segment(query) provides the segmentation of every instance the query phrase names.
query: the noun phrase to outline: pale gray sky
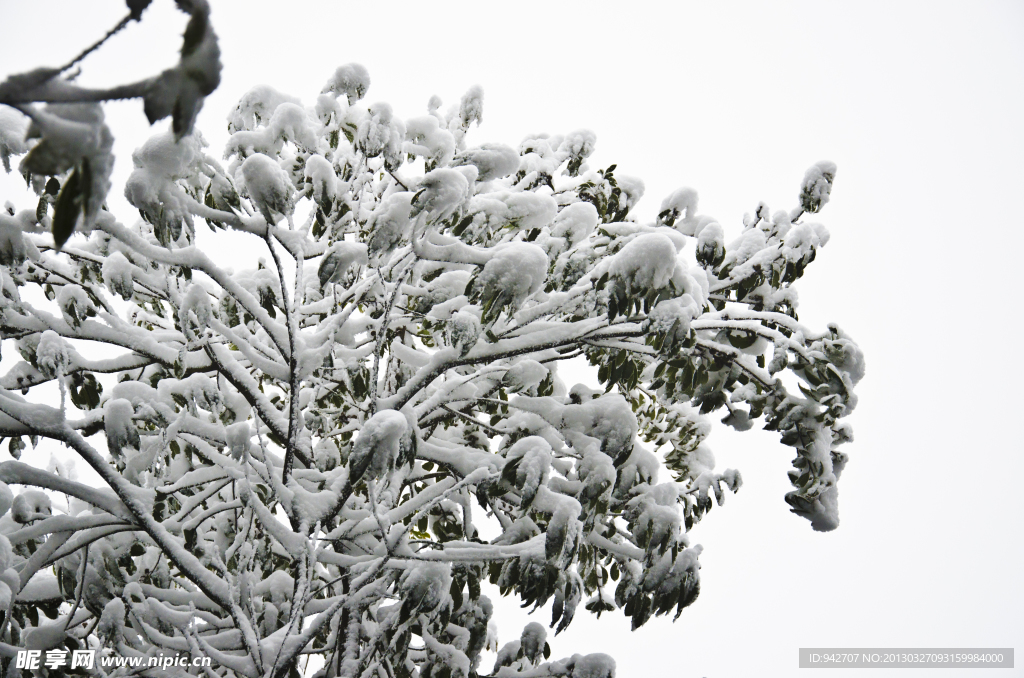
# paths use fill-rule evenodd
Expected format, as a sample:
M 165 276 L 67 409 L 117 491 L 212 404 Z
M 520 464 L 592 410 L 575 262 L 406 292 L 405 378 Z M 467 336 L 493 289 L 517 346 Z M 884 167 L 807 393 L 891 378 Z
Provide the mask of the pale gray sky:
M 796 668 L 798 646 L 1006 647 L 1024 638 L 1024 498 L 1024 448 L 1016 424 L 1022 408 L 1020 256 L 1024 248 L 1024 168 L 1024 6 L 1019 2 L 635 2 L 404 3 L 210 0 L 225 64 L 222 87 L 207 100 L 198 124 L 218 156 L 226 138 L 225 115 L 250 86 L 265 82 L 310 104 L 336 66 L 356 60 L 368 67 L 373 81 L 366 102 L 388 101 L 402 118 L 422 114 L 432 93 L 451 105 L 474 83 L 485 90 L 484 125 L 470 132 L 470 142 L 499 141 L 514 145 L 527 134 L 591 128 L 598 136 L 594 167 L 611 164 L 647 183 L 638 214 L 651 219 L 665 194 L 685 184 L 700 190 L 702 212 L 717 216 L 730 235 L 739 233 L 741 216 L 763 199 L 774 209 L 793 208 L 804 169 L 822 158 L 839 164 L 832 202 L 819 214 L 832 239 L 799 285 L 801 321 L 816 328 L 835 320 L 863 346 L 869 364 L 852 421 L 856 436 L 840 486 L 841 528 L 829 534 L 815 533 L 783 503 L 791 452 L 772 433 L 716 431 L 710 440 L 720 467 L 740 468 L 746 485 L 693 531 L 694 541 L 704 544 L 701 597 L 675 624 L 660 618 L 633 634 L 622 615 L 606 614 L 596 623 L 582 609 L 571 629 L 551 642 L 556 656 L 601 650 L 618 658 L 618 676 L 739 677 L 832 674 Z M 63 62 L 114 24 L 126 12 L 120 0 L 0 0 L 0 75 Z M 83 64 L 85 84 L 115 84 L 147 76 L 175 62 L 184 20 L 169 0 L 155 0 L 147 15 Z M 108 107 L 118 155 L 111 206 L 124 222 L 136 217 L 119 192 L 131 166 L 130 153 L 150 132 L 137 101 Z M 502 643 L 519 635 L 526 614 L 507 604 L 499 616 Z M 15 175 L 0 178 L 1 199 L 22 195 Z M 904 675 L 875 669 L 870 676 Z

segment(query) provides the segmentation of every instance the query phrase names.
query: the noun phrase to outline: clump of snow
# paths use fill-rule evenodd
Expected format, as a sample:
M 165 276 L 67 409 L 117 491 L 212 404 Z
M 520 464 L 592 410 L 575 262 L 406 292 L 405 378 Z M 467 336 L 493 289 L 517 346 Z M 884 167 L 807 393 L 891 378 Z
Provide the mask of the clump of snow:
M 632 448 L 638 427 L 637 419 L 628 402 L 620 394 L 610 394 L 599 398 L 585 401 L 575 405 L 567 405 L 562 412 L 562 427 L 601 440 L 601 450 L 613 458 Z
M 104 283 L 109 288 L 127 301 L 131 299 L 134 293 L 134 284 L 133 267 L 121 251 L 113 251 L 104 260 L 101 271 Z
M 539 290 L 543 286 L 548 270 L 548 258 L 544 250 L 533 243 L 518 242 L 504 243 L 493 248 L 491 258 L 477 276 L 474 289 L 479 290 L 484 299 L 495 299 L 491 308 L 507 305 L 520 306 L 525 299 Z
M 728 246 L 723 262 L 723 266 L 731 268 L 743 263 L 765 248 L 766 244 L 766 236 L 762 230 L 755 228 L 746 230 Z
M 508 464 L 516 461 L 516 470 L 515 481 L 522 494 L 522 506 L 530 506 L 541 484 L 546 481 L 551 468 L 552 456 L 552 450 L 550 444 L 543 438 L 539 436 L 528 436 L 516 442 L 508 451 L 506 456 Z
M 496 659 L 492 673 L 496 675 L 503 667 L 512 665 L 516 660 L 519 655 L 521 643 L 518 639 L 505 644 L 496 654 Z
M 446 325 L 446 332 L 449 345 L 463 355 L 467 354 L 476 344 L 481 331 L 480 318 L 476 315 L 467 311 L 458 311 L 451 316 Z
M 336 283 L 341 281 L 344 275 L 352 265 L 368 265 L 368 249 L 366 244 L 357 242 L 340 240 L 331 245 L 325 254 L 318 269 L 318 276 L 321 289 L 329 283 Z
M 88 295 L 81 286 L 68 284 L 63 286 L 57 296 L 56 300 L 66 322 L 73 327 L 77 327 L 87 318 L 95 314 L 95 309 Z
M 676 504 L 678 493 L 675 483 L 656 486 L 661 491 L 650 491 L 644 492 L 630 500 L 627 504 L 628 509 L 627 513 L 632 527 L 632 533 L 639 544 L 646 544 L 648 553 L 661 552 L 674 543 L 679 533 L 681 516 Z
M 410 215 L 412 207 L 411 202 L 414 194 L 409 192 L 401 192 L 393 194 L 382 200 L 372 214 L 367 224 L 372 233 L 368 244 L 369 252 L 376 255 L 388 253 L 408 236 L 411 225 Z
M 241 166 L 241 172 L 247 192 L 256 207 L 270 224 L 276 223 L 280 217 L 290 214 L 292 209 L 293 188 L 288 174 L 270 157 L 261 153 L 256 153 L 245 159 Z
M 808 257 L 811 251 L 827 244 L 830 237 L 828 230 L 820 224 L 806 222 L 792 226 L 783 237 L 783 254 L 788 261 L 796 262 Z M 761 232 L 757 229 L 752 229 L 756 232 Z
M 403 604 L 409 611 L 429 612 L 437 608 L 447 599 L 452 580 L 450 565 L 446 563 L 432 562 L 422 562 L 405 571 L 399 581 Z
M 824 532 L 835 530 L 839 525 L 840 521 L 838 513 L 838 485 L 832 484 L 814 497 L 804 497 L 795 492 L 791 492 L 786 495 L 786 501 L 790 504 L 792 512 L 805 518 L 810 521 L 813 530 Z
M 446 168 L 440 168 L 427 173 L 419 183 L 418 190 L 411 202 L 412 208 L 411 215 L 415 216 L 421 212 L 426 212 L 430 221 L 436 221 L 444 219 L 451 215 L 462 203 L 468 195 L 469 184 L 465 176 L 457 170 Z
M 375 157 L 383 153 L 391 139 L 393 111 L 390 105 L 386 103 L 375 103 L 369 108 L 368 115 L 360 121 L 355 138 L 355 147 L 368 157 Z
M 132 154 L 134 168 L 125 185 L 125 196 L 129 203 L 136 207 L 147 221 L 156 225 L 164 225 L 180 230 L 183 221 L 191 226 L 192 218 L 188 206 L 189 198 L 176 182 L 197 172 L 204 164 L 203 147 L 206 143 L 198 132 L 177 140 L 174 134 L 169 131 L 152 136 Z
M 121 398 L 116 398 L 108 401 L 104 408 L 104 423 L 107 442 L 110 453 L 115 456 L 121 456 L 125 447 L 130 447 L 136 449 L 140 449 L 140 436 L 133 420 L 135 414 L 133 406 L 129 400 Z
M 716 462 L 714 455 L 710 448 L 703 444 L 699 444 L 696 448 L 682 453 L 680 457 L 681 462 L 677 462 L 678 466 L 683 474 L 692 478 L 696 478 L 702 474 L 713 470 Z
M 645 192 L 645 183 L 639 178 L 627 175 L 617 175 L 617 183 L 625 197 L 625 200 L 620 200 L 620 206 L 624 207 L 628 210 L 632 210 L 637 204 L 643 196 Z
M 529 359 L 522 359 L 508 369 L 502 379 L 503 385 L 511 392 L 517 392 L 526 391 L 539 384 L 549 375 L 549 369 L 535 360 Z
M 679 297 L 661 301 L 655 307 L 648 316 L 650 330 L 655 333 L 671 334 L 670 340 L 680 340 L 688 333 L 691 321 L 700 316 L 703 309 L 690 294 L 684 294 Z
M 49 378 L 55 378 L 66 373 L 70 360 L 67 346 L 63 339 L 55 331 L 47 330 L 42 333 L 36 348 L 36 363 L 40 371 Z
M 834 162 L 826 161 L 820 161 L 807 170 L 803 179 L 799 198 L 802 209 L 809 213 L 817 213 L 829 200 L 832 186 L 837 168 Z
M 11 170 L 10 159 L 11 155 L 21 155 L 29 149 L 24 140 L 30 124 L 29 118 L 12 108 L 4 105 L 0 110 L 0 161 L 8 174 Z
M 616 473 L 612 458 L 606 454 L 594 449 L 589 449 L 585 451 L 583 460 L 577 464 L 577 475 L 585 483 L 578 497 L 583 504 L 607 501 L 611 493 L 616 477 Z
M 698 192 L 690 187 L 683 187 L 673 192 L 663 200 L 659 211 L 658 222 L 670 226 L 674 226 L 684 234 L 693 235 L 696 222 L 696 213 L 698 202 Z M 681 217 L 684 220 L 677 225 Z
M 179 311 L 179 317 L 185 327 L 193 327 L 197 329 L 205 328 L 209 323 L 213 315 L 212 307 L 209 300 L 209 295 L 203 286 L 199 284 L 191 284 L 184 296 Z
M 0 572 L 5 572 L 12 565 L 13 549 L 11 544 L 6 536 L 0 534 Z M 5 509 L 4 513 L 10 508 L 13 501 L 13 497 Z M 6 493 L 10 493 L 9 487 Z
M 365 421 L 352 448 L 349 462 L 352 469 L 351 482 L 355 482 L 361 478 L 376 479 L 392 468 L 398 456 L 400 440 L 409 427 L 405 416 L 396 410 L 381 410 Z
M 350 63 L 339 67 L 323 87 L 322 92 L 338 96 L 344 94 L 350 106 L 364 97 L 370 85 L 370 77 L 366 68 L 360 64 Z
M 627 290 L 638 292 L 655 289 L 660 289 L 666 286 L 676 268 L 676 248 L 671 239 L 661 233 L 645 233 L 638 236 L 625 245 L 613 258 L 609 270 L 612 275 L 617 277 L 625 283 Z
M 852 384 L 856 385 L 863 377 L 865 373 L 865 358 L 862 349 L 845 334 L 838 326 L 830 325 L 830 330 L 834 332 L 834 337 L 822 341 L 822 346 L 826 355 L 831 362 L 848 376 Z
M 596 228 L 599 220 L 599 216 L 596 208 L 591 202 L 577 202 L 564 207 L 558 214 L 551 229 L 551 236 L 565 238 L 570 246 L 574 245 L 589 236 Z
M 14 498 L 11 510 L 11 516 L 14 521 L 21 524 L 32 522 L 36 520 L 48 517 L 52 514 L 52 505 L 50 497 L 44 492 L 37 490 L 26 490 Z
M 126 612 L 125 604 L 121 598 L 115 597 L 106 603 L 96 628 L 97 635 L 107 643 L 115 643 L 121 640 L 124 630 L 124 623 Z
M 24 632 L 24 647 L 30 650 L 47 651 L 56 648 L 64 642 L 66 635 L 65 622 L 58 622 L 31 627 Z
M 302 107 L 295 103 L 286 102 L 280 104 L 275 110 L 266 125 L 250 131 L 246 130 L 235 132 L 229 139 L 226 150 L 226 157 L 238 152 L 244 155 L 255 152 L 274 155 L 281 151 L 285 142 L 291 142 L 303 151 L 314 151 L 317 146 L 317 136 L 313 121 Z
M 537 622 L 531 622 L 523 628 L 520 640 L 520 648 L 524 656 L 530 661 L 536 664 L 542 657 L 546 640 L 546 630 L 542 625 Z
M 698 235 L 696 254 L 698 261 L 705 265 L 715 266 L 722 262 L 725 256 L 724 232 L 720 224 L 716 222 L 712 222 L 703 226 Z
M 25 239 L 23 235 L 24 230 L 33 230 L 37 222 L 35 211 L 23 210 L 12 217 L 5 211 L 0 211 L 0 264 L 10 266 L 17 266 L 29 258 L 38 259 L 38 251 L 33 244 Z
M 253 586 L 253 593 L 258 596 L 268 596 L 272 602 L 281 605 L 287 603 L 292 597 L 294 590 L 294 579 L 284 570 L 279 569 L 272 572 Z
M 444 166 L 449 164 L 454 157 L 456 146 L 455 138 L 449 131 L 440 127 L 440 122 L 436 117 L 429 115 L 411 119 L 407 121 L 407 129 L 406 140 L 403 146 L 403 151 L 412 155 L 421 156 L 427 159 L 428 166 Z
M 478 181 L 485 182 L 506 177 L 518 170 L 520 163 L 520 157 L 516 150 L 506 145 L 494 143 L 485 143 L 476 148 L 463 151 L 454 159 L 453 164 L 458 165 L 474 165 L 478 171 Z
M 526 192 L 510 194 L 504 201 L 507 207 L 507 218 L 524 230 L 543 227 L 549 225 L 554 219 L 558 210 L 558 205 L 554 198 L 548 195 Z
M 253 88 L 244 94 L 228 118 L 228 131 L 232 133 L 244 130 L 253 130 L 265 120 L 269 119 L 282 103 L 300 104 L 297 98 L 283 94 L 268 85 L 261 85 Z
M 339 449 L 333 440 L 325 439 L 317 443 L 313 450 L 314 460 L 318 469 L 322 471 L 328 471 L 338 466 L 342 461 Z
M 471 276 L 469 272 L 460 270 L 445 271 L 427 284 L 426 293 L 416 298 L 417 311 L 428 314 L 433 306 L 462 296 L 465 292 Z
M 474 121 L 478 126 L 482 123 L 483 105 L 483 88 L 479 85 L 474 85 L 464 94 L 460 101 L 459 112 L 459 120 L 462 127 L 467 129 Z
M 580 657 L 578 654 L 574 659 L 571 678 L 615 678 L 616 664 L 612 657 L 603 653 L 593 653 Z
M 227 446 L 232 457 L 236 459 L 242 459 L 243 455 L 248 449 L 250 439 L 252 435 L 251 427 L 248 422 L 242 421 L 227 426 L 225 430 Z
M 569 162 L 567 170 L 571 176 L 576 176 L 587 158 L 593 153 L 596 143 L 596 134 L 590 130 L 583 129 L 572 132 L 565 136 L 558 148 L 559 152 L 565 155 Z

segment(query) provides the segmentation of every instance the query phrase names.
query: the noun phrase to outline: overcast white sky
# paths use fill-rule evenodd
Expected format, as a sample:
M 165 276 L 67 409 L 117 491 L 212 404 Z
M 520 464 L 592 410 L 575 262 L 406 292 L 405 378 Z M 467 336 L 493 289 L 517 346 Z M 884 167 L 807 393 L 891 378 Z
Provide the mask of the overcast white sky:
M 833 674 L 796 668 L 798 647 L 1024 647 L 1024 507 L 1021 420 L 1021 253 L 1024 249 L 1024 4 L 1017 2 L 631 2 L 404 3 L 210 0 L 225 62 L 222 86 L 207 101 L 198 125 L 218 155 L 226 138 L 225 117 L 244 90 L 263 82 L 311 103 L 334 67 L 354 60 L 368 67 L 373 81 L 366 102 L 388 101 L 402 118 L 422 114 L 432 93 L 453 104 L 474 83 L 485 90 L 484 125 L 470 133 L 470 143 L 497 141 L 515 145 L 527 134 L 592 128 L 599 139 L 593 167 L 611 164 L 647 183 L 638 215 L 652 219 L 664 195 L 685 184 L 701 191 L 701 211 L 716 216 L 732 236 L 739 232 L 741 215 L 764 200 L 774 209 L 793 207 L 805 168 L 825 158 L 839 165 L 832 201 L 819 216 L 833 237 L 799 285 L 801 321 L 817 328 L 835 320 L 864 347 L 869 367 L 852 420 L 856 436 L 840 486 L 842 525 L 833 533 L 817 534 L 783 502 L 791 453 L 771 433 L 715 431 L 710 441 L 721 467 L 740 468 L 746 485 L 693 531 L 694 541 L 704 544 L 701 597 L 674 625 L 662 617 L 633 634 L 622 615 L 605 615 L 597 623 L 582 609 L 571 629 L 552 641 L 555 656 L 600 651 L 616 656 L 619 676 L 737 677 Z M 124 16 L 121 0 L 0 0 L 0 75 L 64 62 Z M 184 19 L 169 0 L 156 0 L 145 17 L 84 62 L 83 84 L 118 84 L 153 74 L 176 61 Z M 120 194 L 134 148 L 151 133 L 137 101 L 108 106 L 118 156 L 111 207 L 124 222 L 137 218 Z M 508 604 L 498 613 L 502 644 L 520 633 L 526 614 Z M 22 194 L 14 175 L 0 179 L 0 200 Z M 875 669 L 870 676 L 904 675 Z M 929 676 L 966 674 L 932 670 Z

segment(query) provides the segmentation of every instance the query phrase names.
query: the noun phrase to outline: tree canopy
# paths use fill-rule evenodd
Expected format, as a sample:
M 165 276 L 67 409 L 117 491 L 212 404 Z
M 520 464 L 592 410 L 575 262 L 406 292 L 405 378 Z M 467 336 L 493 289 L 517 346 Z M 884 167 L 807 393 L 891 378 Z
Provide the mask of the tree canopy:
M 0 326 L 4 350 L 16 349 L 24 359 L 0 377 L 0 429 L 15 460 L 0 463 L 0 654 L 9 659 L 16 648 L 94 648 L 123 657 L 178 653 L 212 657 L 217 676 L 471 676 L 481 674 L 612 678 L 615 663 L 603 654 L 550 659 L 546 628 L 534 622 L 499 650 L 487 584 L 535 609 L 549 604 L 555 633 L 567 628 L 580 606 L 595 614 L 625 613 L 637 629 L 653 615 L 680 614 L 699 594 L 700 549 L 687 532 L 742 482 L 737 470 L 718 471 L 707 444 L 712 414 L 741 432 L 759 423 L 795 452 L 786 502 L 818 531 L 837 527 L 837 486 L 852 433 L 846 422 L 864 366 L 863 353 L 835 324 L 819 332 L 799 323 L 794 285 L 829 235 L 812 217 L 827 203 L 837 168 L 827 161 L 812 165 L 798 187 L 796 208 L 773 212 L 761 202 L 730 243 L 717 220 L 698 211 L 698 193 L 685 187 L 665 198 L 653 224 L 632 216 L 645 188 L 641 180 L 588 164 L 597 137 L 588 130 L 527 138 L 517 146 L 467 143 L 467 133 L 483 120 L 483 92 L 474 86 L 446 113 L 434 97 L 425 115 L 402 119 L 385 103 L 364 104 L 370 75 L 356 63 L 339 67 L 309 104 L 265 86 L 250 89 L 227 118 L 230 137 L 221 163 L 193 125 L 203 100 L 220 82 L 219 52 L 204 0 L 178 1 L 191 16 L 178 66 L 144 82 L 104 91 L 81 89 L 55 68 L 9 77 L 0 88 L 0 154 L 9 170 L 14 156 L 39 202 L 0 213 Z M 128 227 L 107 210 L 112 138 L 99 101 L 140 96 L 151 121 L 171 116 L 171 130 L 154 135 L 136 151 L 124 194 L 139 214 Z M 99 475 L 100 488 L 16 460 L 41 437 L 65 444 Z M 266 257 L 237 272 L 217 265 L 202 246 L 206 228 L 237 230 L 262 243 Z M 564 383 L 558 366 L 576 358 L 595 366 L 599 388 Z M 495 666 L 479 666 L 484 648 L 498 650 Z M 149 2 L 130 2 L 130 22 Z

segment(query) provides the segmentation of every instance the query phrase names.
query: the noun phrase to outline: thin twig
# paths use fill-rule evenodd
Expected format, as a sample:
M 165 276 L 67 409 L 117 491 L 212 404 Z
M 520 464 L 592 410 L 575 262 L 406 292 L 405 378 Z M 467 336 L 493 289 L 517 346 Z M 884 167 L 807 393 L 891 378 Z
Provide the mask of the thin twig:
M 88 562 L 89 544 L 88 541 L 84 548 L 82 559 L 82 565 L 78 583 L 78 589 L 74 605 L 66 621 L 64 630 L 67 631 L 68 625 L 74 617 L 81 603 L 83 597 L 86 574 Z
M 107 40 L 127 26 L 133 18 L 132 14 L 128 14 L 116 25 L 111 29 L 98 41 L 86 49 L 66 64 L 58 69 L 57 74 L 62 73 L 68 70 L 81 61 L 105 43 Z

